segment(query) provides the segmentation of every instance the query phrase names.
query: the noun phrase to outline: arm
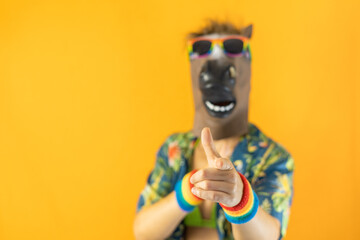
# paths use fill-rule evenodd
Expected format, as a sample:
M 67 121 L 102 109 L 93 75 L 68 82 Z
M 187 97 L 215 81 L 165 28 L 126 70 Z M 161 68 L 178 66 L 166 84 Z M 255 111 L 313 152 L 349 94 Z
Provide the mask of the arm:
M 187 213 L 181 210 L 178 204 L 176 198 L 174 190 L 173 192 L 169 194 L 169 195 L 152 205 L 145 207 L 138 212 L 135 219 L 134 224 L 134 230 L 136 239 L 140 240 L 145 239 L 164 239 L 170 236 L 175 229 Z
M 285 236 L 288 224 L 293 195 L 293 183 L 294 161 L 291 155 L 281 146 L 273 142 L 269 147 L 271 150 L 268 156 L 266 157 L 264 162 L 253 167 L 252 171 L 255 175 L 251 179 L 252 186 L 258 197 L 260 205 L 263 210 L 279 222 L 280 235 L 278 239 L 281 239 Z
M 260 206 L 254 218 L 250 221 L 246 223 L 242 224 L 232 224 L 233 235 L 236 240 L 249 239 L 254 239 L 261 240 L 261 239 L 272 240 L 270 239 L 276 240 L 279 238 L 280 232 L 280 224 L 279 220 L 266 213 Z
M 155 165 L 147 180 L 147 183 L 140 195 L 137 206 L 137 212 L 134 223 L 133 228 L 136 239 L 163 239 L 169 237 L 173 234 L 177 235 L 182 234 L 183 230 L 179 224 L 186 214 L 186 211 L 183 211 L 178 204 L 175 193 L 175 184 L 178 180 L 177 171 L 169 164 L 170 152 L 178 141 L 178 135 L 173 134 L 169 137 L 160 148 L 157 153 Z M 180 150 L 176 152 L 179 153 Z
M 285 235 L 289 217 L 289 211 L 292 199 L 293 192 L 292 183 L 294 164 L 292 157 L 286 150 L 274 143 L 271 143 L 271 150 L 264 160 L 263 164 L 255 165 L 252 170 L 255 176 L 252 179 L 252 184 L 260 202 L 259 210 L 252 220 L 243 224 L 232 224 L 233 233 L 236 239 L 251 239 L 250 231 L 259 235 L 254 238 L 257 239 L 281 239 Z

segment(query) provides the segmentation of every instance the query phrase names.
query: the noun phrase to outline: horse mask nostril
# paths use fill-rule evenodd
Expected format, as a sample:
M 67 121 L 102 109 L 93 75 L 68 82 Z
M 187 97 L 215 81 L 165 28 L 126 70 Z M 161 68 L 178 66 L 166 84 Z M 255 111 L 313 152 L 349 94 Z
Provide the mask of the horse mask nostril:
M 235 78 L 236 76 L 236 71 L 234 66 L 232 65 L 228 68 L 227 72 L 228 70 L 230 78 Z
M 201 80 L 205 82 L 208 82 L 210 80 L 210 76 L 209 73 L 205 72 L 201 72 L 200 77 Z

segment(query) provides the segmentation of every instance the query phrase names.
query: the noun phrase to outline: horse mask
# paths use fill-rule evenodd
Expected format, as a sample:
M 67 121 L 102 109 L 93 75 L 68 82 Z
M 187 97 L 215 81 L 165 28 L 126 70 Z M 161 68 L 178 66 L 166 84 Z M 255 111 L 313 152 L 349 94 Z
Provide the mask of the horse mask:
M 251 57 L 249 45 L 243 44 L 243 50 L 242 54 L 231 54 L 232 48 L 231 41 L 228 48 L 225 48 L 225 39 L 232 37 L 241 39 L 250 40 L 252 32 L 252 24 L 241 31 L 241 35 L 213 34 L 205 35 L 190 40 L 191 53 L 190 54 L 190 62 L 192 83 L 195 111 L 193 130 L 194 134 L 199 137 L 202 129 L 205 127 L 209 127 L 215 140 L 236 136 L 240 136 L 248 132 L 248 113 L 250 86 L 251 70 Z M 210 51 L 200 43 L 200 46 L 196 46 L 194 42 L 205 39 L 223 39 L 223 40 L 214 40 Z M 202 50 L 208 53 L 199 56 Z M 196 48 L 198 52 L 194 52 L 194 48 Z M 199 55 L 194 57 L 191 54 Z

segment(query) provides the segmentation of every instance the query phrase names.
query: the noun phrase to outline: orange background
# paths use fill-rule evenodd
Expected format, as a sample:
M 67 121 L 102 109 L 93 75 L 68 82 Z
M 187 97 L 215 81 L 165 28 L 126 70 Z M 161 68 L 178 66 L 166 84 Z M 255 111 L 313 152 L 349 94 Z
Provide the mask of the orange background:
M 132 225 L 138 196 L 154 163 L 156 150 L 170 133 L 191 129 L 193 113 L 189 66 L 184 43 L 185 34 L 200 27 L 206 18 L 228 19 L 240 25 L 254 23 L 254 35 L 251 43 L 253 54 L 253 73 L 250 106 L 250 120 L 271 137 L 285 146 L 295 157 L 295 194 L 287 239 L 359 239 L 360 163 L 360 99 L 359 0 L 247 1 L 167 1 L 41 1 L 0 1 L 0 240 L 25 239 L 133 239 Z

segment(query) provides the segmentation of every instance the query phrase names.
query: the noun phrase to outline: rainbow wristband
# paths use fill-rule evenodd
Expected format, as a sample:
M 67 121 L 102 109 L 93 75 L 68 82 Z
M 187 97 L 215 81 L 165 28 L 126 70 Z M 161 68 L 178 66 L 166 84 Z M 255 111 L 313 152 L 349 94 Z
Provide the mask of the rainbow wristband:
M 243 183 L 243 195 L 241 200 L 236 206 L 230 207 L 225 206 L 221 204 L 220 204 L 224 211 L 226 217 L 228 221 L 232 223 L 239 224 L 245 223 L 251 220 L 256 214 L 258 209 L 259 203 L 259 201 L 256 194 L 252 189 L 251 185 L 250 184 L 247 180 L 245 176 L 238 172 Z
M 190 212 L 195 209 L 195 206 L 200 204 L 202 201 L 202 199 L 196 196 L 191 192 L 191 187 L 192 189 L 193 185 L 190 181 L 191 176 L 198 170 L 193 170 L 185 175 L 182 180 L 181 180 L 176 183 L 175 190 L 177 202 L 181 209 L 187 212 Z

